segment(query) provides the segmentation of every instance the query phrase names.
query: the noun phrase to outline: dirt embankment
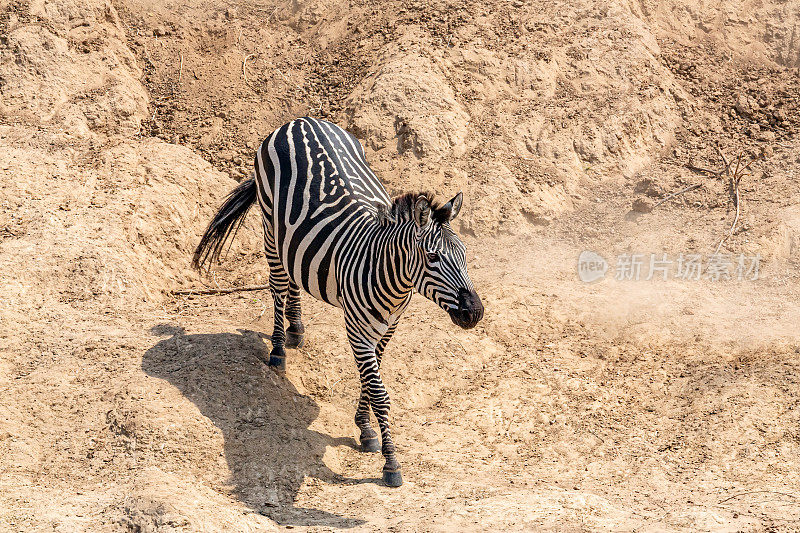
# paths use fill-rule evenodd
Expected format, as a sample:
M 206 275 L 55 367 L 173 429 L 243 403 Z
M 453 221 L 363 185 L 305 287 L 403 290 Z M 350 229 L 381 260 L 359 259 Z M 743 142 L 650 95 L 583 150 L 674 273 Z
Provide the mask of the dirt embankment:
M 0 530 L 268 530 L 287 525 L 316 528 L 641 530 L 794 530 L 797 524 L 798 430 L 797 358 L 800 128 L 800 8 L 793 2 L 549 2 L 319 2 L 215 4 L 54 0 L 0 2 L 0 361 Z M 466 195 L 458 228 L 468 243 L 472 275 L 487 306 L 486 320 L 474 331 L 454 331 L 432 305 L 416 299 L 388 351 L 385 369 L 406 484 L 395 492 L 374 483 L 381 459 L 354 451 L 352 412 L 358 385 L 339 316 L 306 297 L 307 346 L 291 355 L 287 377 L 273 375 L 262 363 L 271 326 L 271 298 L 261 293 L 210 298 L 173 298 L 167 291 L 180 286 L 265 282 L 258 218 L 253 214 L 221 267 L 204 280 L 188 268 L 191 251 L 221 197 L 248 172 L 253 150 L 267 133 L 292 117 L 307 114 L 329 118 L 354 131 L 391 193 L 422 188 Z M 726 178 L 685 166 L 721 169 L 720 152 L 757 159 L 740 185 L 740 219 L 722 251 L 763 258 L 758 281 L 605 281 L 587 286 L 575 278 L 575 260 L 584 248 L 610 259 L 621 253 L 710 254 L 733 222 L 734 211 Z M 657 200 L 690 185 L 699 186 L 647 213 Z

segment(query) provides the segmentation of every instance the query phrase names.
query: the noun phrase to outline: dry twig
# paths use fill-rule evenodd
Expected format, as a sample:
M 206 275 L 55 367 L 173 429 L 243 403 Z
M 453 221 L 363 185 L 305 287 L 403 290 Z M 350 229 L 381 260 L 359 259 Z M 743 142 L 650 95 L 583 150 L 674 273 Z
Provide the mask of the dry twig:
M 735 208 L 735 216 L 728 232 L 720 241 L 715 250 L 714 255 L 718 253 L 721 247 L 734 233 L 740 217 L 741 207 L 739 187 L 741 179 L 748 175 L 747 171 L 752 164 L 756 159 L 751 159 L 747 164 L 742 165 L 743 156 L 741 153 L 737 156 L 735 169 L 732 174 L 729 172 L 732 161 L 728 163 L 718 146 L 717 148 L 725 164 L 724 172 L 728 177 Z
M 798 499 L 798 496 L 791 494 L 777 491 L 763 490 L 756 490 L 752 491 L 749 491 L 736 494 L 722 500 L 717 503 L 721 504 L 735 498 L 746 495 L 764 493 L 775 494 L 789 497 L 793 498 Z
M 715 146 L 716 149 L 723 162 L 724 166 L 723 170 L 719 173 L 720 175 L 724 172 L 727 176 L 729 173 L 730 164 L 727 160 L 718 143 L 716 143 Z
M 702 167 L 698 167 L 690 163 L 685 165 L 685 167 L 694 172 L 703 174 L 703 173 L 711 175 L 717 177 L 720 175 L 721 171 L 716 171 Z
M 694 184 L 669 195 L 659 201 L 653 205 L 653 209 L 657 207 L 663 203 L 680 195 L 695 189 L 702 187 L 702 184 Z
M 684 165 L 694 172 L 708 174 L 718 178 L 723 176 L 727 177 L 731 194 L 735 209 L 735 215 L 731 225 L 727 233 L 719 242 L 714 252 L 714 256 L 718 253 L 722 246 L 735 232 L 741 213 L 741 199 L 739 187 L 742 178 L 748 175 L 747 171 L 752 164 L 757 158 L 753 158 L 746 164 L 742 164 L 744 157 L 741 153 L 733 160 L 728 160 L 719 145 L 715 143 L 715 148 L 723 164 L 722 170 L 717 171 L 689 164 Z M 654 207 L 675 196 L 696 187 L 690 187 L 667 197 L 657 203 Z M 731 167 L 735 160 L 736 165 L 732 174 Z
M 236 292 L 254 291 L 261 290 L 267 290 L 271 287 L 268 285 L 254 285 L 238 287 L 220 288 L 189 289 L 181 290 L 172 290 L 171 295 L 201 295 L 224 294 L 228 294 Z
M 182 54 L 180 54 L 180 59 L 179 74 L 177 84 L 180 85 L 182 77 L 182 74 L 184 59 Z

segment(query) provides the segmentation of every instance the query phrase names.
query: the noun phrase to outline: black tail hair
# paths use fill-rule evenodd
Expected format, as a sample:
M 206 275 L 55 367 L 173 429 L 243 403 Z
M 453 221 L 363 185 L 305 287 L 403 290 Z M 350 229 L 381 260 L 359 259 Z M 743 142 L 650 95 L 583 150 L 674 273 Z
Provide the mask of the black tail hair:
M 212 263 L 218 261 L 226 242 L 234 237 L 244 221 L 246 214 L 256 199 L 257 189 L 254 176 L 242 182 L 228 195 L 223 204 L 205 231 L 200 242 L 195 251 L 192 262 L 193 268 L 200 269 L 208 260 Z

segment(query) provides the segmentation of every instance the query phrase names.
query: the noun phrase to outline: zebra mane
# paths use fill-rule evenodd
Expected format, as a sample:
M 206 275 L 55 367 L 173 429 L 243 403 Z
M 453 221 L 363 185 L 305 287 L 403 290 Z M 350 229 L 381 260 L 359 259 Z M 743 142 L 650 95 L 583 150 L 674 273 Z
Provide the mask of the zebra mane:
M 450 221 L 452 212 L 451 207 L 436 200 L 434 194 L 428 191 L 422 191 L 420 192 L 409 192 L 396 196 L 393 200 L 390 212 L 393 218 L 399 222 L 413 220 L 414 207 L 417 200 L 420 196 L 424 196 L 428 201 L 431 208 L 431 217 L 433 221 L 442 224 Z

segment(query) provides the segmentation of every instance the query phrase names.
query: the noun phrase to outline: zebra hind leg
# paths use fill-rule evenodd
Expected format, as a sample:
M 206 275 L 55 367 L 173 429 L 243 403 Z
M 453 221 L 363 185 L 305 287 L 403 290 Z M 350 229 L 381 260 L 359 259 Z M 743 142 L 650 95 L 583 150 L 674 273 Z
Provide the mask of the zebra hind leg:
M 293 282 L 289 282 L 288 297 L 286 307 L 286 318 L 289 323 L 286 333 L 285 348 L 301 348 L 304 343 L 304 327 L 301 320 L 300 287 Z
M 285 361 L 285 347 L 286 335 L 284 325 L 284 314 L 288 293 L 288 277 L 280 264 L 274 264 L 270 260 L 270 287 L 274 302 L 274 327 L 271 339 L 273 346 L 272 350 L 270 354 L 269 365 L 279 371 L 285 371 L 286 366 Z
M 279 371 L 285 371 L 285 348 L 286 334 L 284 326 L 284 313 L 289 294 L 290 282 L 288 275 L 281 262 L 276 250 L 272 228 L 267 222 L 271 218 L 271 214 L 266 210 L 262 210 L 262 221 L 264 232 L 265 251 L 270 269 L 269 282 L 274 304 L 274 326 L 271 338 L 273 347 L 269 359 L 268 365 Z M 298 318 L 299 316 L 299 304 L 298 306 Z

